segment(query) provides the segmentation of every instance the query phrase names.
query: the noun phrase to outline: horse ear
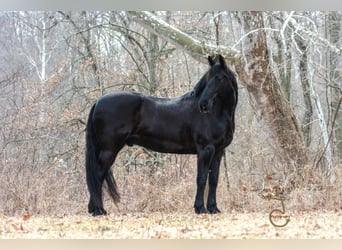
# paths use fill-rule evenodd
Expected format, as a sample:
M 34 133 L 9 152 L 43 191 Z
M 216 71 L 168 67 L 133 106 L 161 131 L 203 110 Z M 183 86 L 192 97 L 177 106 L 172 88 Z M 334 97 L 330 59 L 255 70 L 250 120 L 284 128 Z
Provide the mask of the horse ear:
M 208 56 L 208 61 L 210 66 L 213 66 L 215 63 L 213 59 L 212 60 L 211 56 Z
M 224 57 L 221 55 L 219 55 L 219 61 L 222 68 L 226 69 L 227 67 Z

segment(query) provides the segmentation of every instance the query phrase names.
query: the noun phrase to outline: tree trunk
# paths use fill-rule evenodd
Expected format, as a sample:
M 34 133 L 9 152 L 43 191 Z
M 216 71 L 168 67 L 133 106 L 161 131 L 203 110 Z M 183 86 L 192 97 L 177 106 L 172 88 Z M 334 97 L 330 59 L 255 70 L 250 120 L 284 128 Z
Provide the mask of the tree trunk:
M 281 151 L 281 155 L 287 164 L 294 165 L 301 168 L 308 161 L 307 151 L 295 116 L 289 104 L 285 99 L 281 91 L 280 86 L 277 82 L 274 74 L 270 69 L 270 64 L 265 31 L 263 30 L 264 24 L 262 12 L 251 12 L 240 12 L 239 17 L 244 33 L 250 32 L 246 38 L 242 42 L 242 49 L 244 52 L 239 65 L 238 69 L 240 77 L 245 84 L 250 95 L 253 103 L 259 112 L 261 117 L 265 122 L 270 131 L 275 143 Z M 259 29 L 254 33 L 249 31 Z
M 313 109 L 310 92 L 310 85 L 308 75 L 308 63 L 307 46 L 303 40 L 298 36 L 297 35 L 295 39 L 299 50 L 300 49 L 301 50 L 300 61 L 299 69 L 302 88 L 303 92 L 303 96 L 305 108 L 304 115 L 302 123 L 303 124 L 302 131 L 305 139 L 306 145 L 308 148 L 310 146 L 311 142 L 312 118 L 313 114 Z
M 292 56 L 290 48 L 290 44 L 289 40 L 290 34 L 289 29 L 286 29 L 279 33 L 275 33 L 274 39 L 276 43 L 278 48 L 278 52 L 277 56 L 273 56 L 279 73 L 280 83 L 284 96 L 289 103 L 291 103 L 291 82 Z M 286 20 L 286 14 L 282 13 L 281 19 L 279 18 L 282 21 Z M 271 16 L 270 19 L 271 25 L 273 22 L 273 16 Z M 275 29 L 278 27 L 274 27 Z
M 149 37 L 148 44 L 149 54 L 148 58 L 147 63 L 149 74 L 150 92 L 154 94 L 157 88 L 156 66 L 156 62 L 158 59 L 159 46 L 158 45 L 158 38 L 155 34 L 151 33 L 149 33 Z
M 330 68 L 329 81 L 329 85 L 334 86 L 331 90 L 332 94 L 332 102 L 331 104 L 332 114 L 336 114 L 336 119 L 335 124 L 332 124 L 332 129 L 334 129 L 335 135 L 337 159 L 342 159 L 342 112 L 338 110 L 340 100 L 342 92 L 341 75 L 341 71 L 339 68 L 339 57 L 334 53 L 329 52 L 329 56 Z M 337 44 L 340 38 L 340 34 L 342 29 L 341 25 L 342 19 L 342 15 L 337 12 L 331 12 L 328 17 L 330 30 L 329 29 L 330 36 L 330 40 L 332 44 Z

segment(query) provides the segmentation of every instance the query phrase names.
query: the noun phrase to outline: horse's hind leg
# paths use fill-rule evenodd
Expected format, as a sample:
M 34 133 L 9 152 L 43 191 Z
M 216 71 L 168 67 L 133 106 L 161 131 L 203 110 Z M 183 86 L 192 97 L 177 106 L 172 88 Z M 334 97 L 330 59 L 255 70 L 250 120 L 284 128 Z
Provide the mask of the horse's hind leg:
M 111 173 L 110 169 L 115 160 L 117 154 L 121 148 L 118 150 L 100 150 L 97 161 L 99 165 L 99 168 L 95 176 L 94 175 L 96 185 L 94 185 L 93 193 L 91 195 L 90 200 L 88 206 L 88 211 L 94 215 L 94 216 L 101 215 L 106 215 L 107 213 L 105 209 L 103 208 L 102 189 L 103 183 L 106 177 L 106 175 L 111 174 Z

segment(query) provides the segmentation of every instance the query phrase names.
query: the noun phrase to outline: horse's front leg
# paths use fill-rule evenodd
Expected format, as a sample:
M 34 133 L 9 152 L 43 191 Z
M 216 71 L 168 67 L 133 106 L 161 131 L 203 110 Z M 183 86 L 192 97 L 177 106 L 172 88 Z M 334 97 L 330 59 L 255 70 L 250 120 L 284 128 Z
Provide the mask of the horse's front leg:
M 202 149 L 198 149 L 198 153 L 197 166 L 198 164 L 197 173 L 197 190 L 195 202 L 194 207 L 196 213 L 198 214 L 203 213 L 207 213 L 208 212 L 206 208 L 204 206 L 204 193 L 207 179 L 210 166 L 214 156 L 215 152 L 215 148 L 214 146 L 209 144 L 210 145 L 208 145 Z
M 218 182 L 220 165 L 221 159 L 224 151 L 222 150 L 223 151 L 216 152 L 211 164 L 209 174 L 209 190 L 207 204 L 207 209 L 211 214 L 218 213 L 221 211 L 217 208 L 216 197 L 216 190 Z

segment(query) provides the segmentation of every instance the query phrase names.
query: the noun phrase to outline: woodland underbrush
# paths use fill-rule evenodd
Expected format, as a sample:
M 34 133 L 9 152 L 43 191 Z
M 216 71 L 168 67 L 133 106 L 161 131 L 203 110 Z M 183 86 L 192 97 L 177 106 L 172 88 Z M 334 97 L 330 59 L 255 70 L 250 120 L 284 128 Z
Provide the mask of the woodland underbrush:
M 339 211 L 342 209 L 342 190 L 341 171 L 337 172 L 337 178 L 334 183 L 330 183 L 327 177 L 318 169 L 308 166 L 303 172 L 302 180 L 296 187 L 291 184 L 295 174 L 290 172 L 280 173 L 277 168 L 269 169 L 265 172 L 252 166 L 240 166 L 237 161 L 232 158 L 229 152 L 221 165 L 221 171 L 217 194 L 218 206 L 224 214 L 232 211 L 243 212 L 258 212 L 269 211 L 271 207 L 281 206 L 280 202 L 269 198 L 280 196 L 285 197 L 284 205 L 288 211 L 300 211 L 325 210 Z M 188 212 L 193 211 L 193 204 L 196 191 L 196 156 L 176 155 L 165 155 L 148 152 L 141 148 L 128 148 L 119 157 L 113 168 L 114 175 L 117 181 L 122 200 L 116 207 L 104 189 L 104 201 L 105 207 L 109 213 L 160 212 Z M 23 167 L 12 169 L 5 165 L 1 166 L 0 201 L 0 213 L 7 215 L 14 215 L 26 213 L 33 214 L 61 215 L 68 214 L 87 214 L 88 193 L 86 184 L 84 167 L 71 168 L 58 162 L 56 164 L 43 170 Z M 336 170 L 342 169 L 340 165 Z

